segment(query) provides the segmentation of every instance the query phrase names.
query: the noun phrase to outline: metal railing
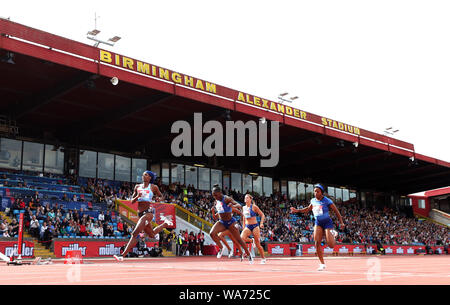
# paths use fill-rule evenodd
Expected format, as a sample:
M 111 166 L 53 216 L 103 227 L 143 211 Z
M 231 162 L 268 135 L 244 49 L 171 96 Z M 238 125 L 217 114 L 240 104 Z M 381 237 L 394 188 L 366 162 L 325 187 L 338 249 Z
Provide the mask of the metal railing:
M 176 210 L 176 215 L 186 221 L 200 229 L 204 232 L 209 232 L 213 225 L 209 222 L 201 218 L 189 211 L 180 206 L 175 204 Z

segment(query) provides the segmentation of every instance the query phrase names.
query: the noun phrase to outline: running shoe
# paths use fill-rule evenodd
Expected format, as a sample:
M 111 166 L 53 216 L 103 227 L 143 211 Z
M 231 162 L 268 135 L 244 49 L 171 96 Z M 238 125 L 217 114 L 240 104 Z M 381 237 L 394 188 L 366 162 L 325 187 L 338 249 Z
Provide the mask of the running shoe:
M 219 260 L 222 256 L 224 251 L 224 248 L 223 248 L 218 252 L 217 257 Z
M 244 259 L 244 255 L 241 254 L 240 257 L 240 258 L 241 263 Z
M 262 259 L 260 263 L 261 264 L 265 264 L 266 263 L 266 259 Z
M 319 264 L 319 269 L 318 267 L 317 271 L 323 271 L 326 267 L 326 265 L 324 264 Z
M 230 259 L 233 258 L 233 252 L 231 251 L 229 251 L 228 259 L 229 257 Z
M 249 263 L 252 264 L 254 263 L 254 260 L 251 254 L 248 256 Z
M 124 260 L 123 256 L 119 255 L 115 255 L 113 256 L 118 262 L 119 260 L 119 262 Z

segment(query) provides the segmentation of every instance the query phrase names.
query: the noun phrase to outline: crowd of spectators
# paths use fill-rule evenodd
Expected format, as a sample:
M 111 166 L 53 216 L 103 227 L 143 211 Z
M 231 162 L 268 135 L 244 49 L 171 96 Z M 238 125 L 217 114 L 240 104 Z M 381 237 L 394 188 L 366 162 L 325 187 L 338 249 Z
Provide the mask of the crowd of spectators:
M 111 225 L 112 217 L 110 211 L 106 211 L 106 213 L 100 212 L 97 219 L 90 216 L 81 208 L 78 210 L 65 210 L 61 207 L 55 206 L 51 207 L 48 203 L 46 206 L 40 206 L 34 210 L 29 207 L 25 209 L 24 216 L 24 229 L 49 248 L 52 239 L 61 236 L 67 237 L 74 236 L 78 237 L 89 236 L 100 238 L 107 236 L 110 237 L 115 236 L 118 231 L 123 238 L 129 238 L 134 227 L 130 226 L 119 217 L 116 229 Z M 6 219 L 3 219 L 0 228 L 4 237 L 13 237 L 17 236 L 18 228 L 17 218 L 13 217 L 11 223 L 7 223 Z M 12 216 L 12 209 L 9 216 Z
M 337 204 L 345 222 L 345 229 L 337 236 L 337 242 L 344 243 L 377 243 L 399 245 L 412 244 L 435 245 L 444 245 L 449 243 L 449 229 L 428 221 L 423 221 L 391 208 L 385 207 L 379 210 L 375 207 L 363 208 L 357 202 Z M 38 191 L 30 198 L 14 198 L 14 208 L 26 210 L 26 225 L 36 236 L 45 241 L 51 236 L 77 234 L 75 235 L 113 236 L 112 228 L 107 226 L 108 220 L 100 220 L 95 221 L 80 211 L 63 211 L 57 208 L 41 207 Z M 291 206 L 299 208 L 308 206 L 305 201 L 289 200 L 285 194 L 275 193 L 268 197 L 254 195 L 255 202 L 265 214 L 266 218 L 265 226 L 261 230 L 261 238 L 263 243 L 268 241 L 291 242 L 313 242 L 314 219 L 311 213 L 295 217 L 288 211 Z M 162 201 L 177 204 L 210 223 L 214 223 L 210 210 L 214 203 L 211 192 L 196 189 L 191 185 L 186 186 L 175 183 L 164 185 L 159 178 L 157 183 L 163 196 Z M 87 179 L 87 183 L 80 186 L 82 191 L 93 195 L 94 202 L 105 203 L 111 211 L 114 207 L 115 199 L 130 200 L 133 192 L 134 184 L 127 182 L 116 184 L 100 179 Z M 182 239 L 187 243 L 179 248 L 195 254 L 200 252 L 193 241 L 190 246 L 189 240 L 198 240 L 198 234 L 182 232 Z M 0 231 L 4 236 L 14 234 L 17 224 L 6 224 L 3 220 L 0 225 Z M 38 233 L 29 210 L 36 210 L 36 219 L 46 221 Z M 224 193 L 232 197 L 238 202 L 243 203 L 245 194 L 229 191 L 225 189 Z M 118 228 L 126 237 L 132 230 L 124 223 L 119 223 Z M 178 245 L 179 236 L 168 235 L 163 242 L 167 245 L 167 239 L 176 240 Z M 331 212 L 332 219 L 336 220 L 335 215 Z M 75 176 L 69 181 L 76 182 Z

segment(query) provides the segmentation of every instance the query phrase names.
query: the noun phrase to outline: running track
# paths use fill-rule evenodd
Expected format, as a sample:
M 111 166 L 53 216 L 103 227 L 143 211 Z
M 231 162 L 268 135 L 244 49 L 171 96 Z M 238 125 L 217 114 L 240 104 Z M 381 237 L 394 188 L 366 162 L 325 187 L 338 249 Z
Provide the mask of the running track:
M 241 262 L 237 259 L 223 258 L 219 260 L 214 257 L 178 257 L 135 259 L 127 259 L 123 262 L 117 262 L 112 259 L 92 260 L 84 260 L 84 264 L 74 265 L 67 265 L 60 261 L 55 261 L 50 265 L 35 265 L 7 266 L 5 262 L 0 263 L 0 285 L 45 285 L 49 284 L 58 285 L 62 284 L 73 285 L 79 284 L 86 285 L 138 285 L 234 285 L 315 285 L 319 284 L 332 285 L 423 285 L 450 284 L 450 256 L 443 255 L 437 256 L 382 256 L 360 257 L 326 257 L 327 270 L 323 271 L 316 271 L 319 261 L 314 257 L 288 258 L 268 258 L 266 265 L 259 265 L 260 259 L 255 259 L 255 264 L 251 265 L 246 261 Z

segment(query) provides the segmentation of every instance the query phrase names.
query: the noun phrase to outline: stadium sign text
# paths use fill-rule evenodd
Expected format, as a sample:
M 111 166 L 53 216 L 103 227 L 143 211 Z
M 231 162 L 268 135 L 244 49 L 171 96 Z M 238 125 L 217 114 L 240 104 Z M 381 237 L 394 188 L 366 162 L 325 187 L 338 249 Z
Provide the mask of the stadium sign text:
M 189 88 L 203 92 L 213 94 L 222 95 L 216 84 L 183 74 L 179 73 L 138 60 L 134 59 L 108 51 L 100 49 L 99 58 L 100 62 L 111 65 L 140 74 L 148 76 Z M 356 127 L 340 122 L 323 117 L 319 117 L 293 107 L 248 94 L 239 91 L 236 96 L 232 97 L 235 102 L 242 103 L 268 111 L 274 112 L 281 115 L 285 115 L 331 128 L 356 135 L 360 135 L 360 129 Z
M 206 92 L 217 93 L 216 85 L 196 78 L 171 71 L 151 64 L 136 60 L 104 50 L 100 50 L 100 61 L 143 74 L 172 82 Z

